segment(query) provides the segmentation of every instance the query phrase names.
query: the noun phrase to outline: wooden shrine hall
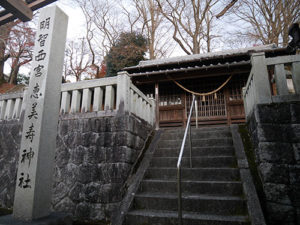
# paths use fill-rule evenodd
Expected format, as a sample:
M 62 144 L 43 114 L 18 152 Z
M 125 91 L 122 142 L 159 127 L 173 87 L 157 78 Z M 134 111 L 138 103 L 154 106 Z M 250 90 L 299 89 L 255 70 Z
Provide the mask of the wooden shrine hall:
M 242 95 L 242 89 L 246 84 L 251 68 L 251 54 L 257 52 L 265 52 L 266 57 L 274 57 L 288 54 L 285 48 L 277 48 L 273 45 L 268 45 L 250 48 L 203 54 L 191 55 L 166 59 L 142 61 L 136 66 L 124 68 L 129 74 L 134 84 L 148 96 L 155 98 L 157 103 L 156 118 L 160 118 L 158 122 L 160 127 L 185 126 L 189 109 L 192 99 L 191 91 L 203 94 L 222 88 L 215 93 L 204 96 L 197 96 L 198 122 L 199 125 L 216 125 L 238 123 L 245 123 L 245 116 Z M 195 112 L 191 123 L 195 124 Z

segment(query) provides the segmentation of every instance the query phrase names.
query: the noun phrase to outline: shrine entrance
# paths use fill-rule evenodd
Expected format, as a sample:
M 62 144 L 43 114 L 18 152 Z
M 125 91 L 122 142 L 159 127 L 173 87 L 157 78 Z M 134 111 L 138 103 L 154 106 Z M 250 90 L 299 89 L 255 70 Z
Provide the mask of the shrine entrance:
M 203 97 L 199 96 L 195 97 L 197 101 L 198 125 L 217 125 L 224 124 L 241 123 L 245 122 L 245 117 L 242 96 L 242 87 L 244 86 L 247 79 L 247 75 L 242 76 L 236 75 L 225 85 L 226 86 L 214 94 Z M 168 82 L 162 82 L 159 86 L 159 123 L 160 127 L 185 126 L 192 99 L 192 95 L 176 85 L 173 81 Z M 218 77 L 206 77 L 179 81 L 179 83 L 188 89 L 196 92 L 203 93 L 209 92 L 219 87 L 229 76 L 220 76 Z M 194 112 L 192 119 L 192 124 L 195 125 L 196 121 L 196 113 Z

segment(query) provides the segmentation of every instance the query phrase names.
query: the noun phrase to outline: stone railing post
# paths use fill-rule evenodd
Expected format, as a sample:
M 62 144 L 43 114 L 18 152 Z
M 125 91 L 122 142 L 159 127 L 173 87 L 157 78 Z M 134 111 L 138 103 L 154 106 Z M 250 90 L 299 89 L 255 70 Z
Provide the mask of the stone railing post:
M 292 75 L 293 83 L 295 91 L 296 94 L 300 94 L 300 62 L 294 62 L 292 66 Z
M 91 103 L 92 99 L 92 93 L 90 89 L 89 88 L 86 88 L 84 89 L 83 90 L 82 103 L 82 107 L 81 112 L 86 113 L 84 112 L 89 112 L 90 110 Z
M 94 98 L 93 111 L 100 111 L 102 110 L 103 96 L 103 88 L 99 87 L 96 87 L 94 91 Z
M 12 118 L 15 119 L 19 118 L 21 111 L 22 104 L 22 100 L 21 98 L 17 98 L 15 101 L 15 106 L 13 112 Z
M 6 110 L 5 112 L 4 119 L 7 120 L 12 118 L 13 111 L 15 106 L 15 101 L 12 99 L 8 99 L 10 100 L 7 100 Z
M 267 66 L 265 60 L 265 54 L 262 52 L 258 53 L 253 53 L 251 57 L 252 71 L 254 75 L 253 82 L 254 80 L 255 88 L 255 102 L 256 104 L 267 103 L 271 103 L 271 90 L 268 75 Z
M 130 110 L 130 85 L 131 81 L 129 76 L 127 72 L 119 72 L 117 78 L 117 94 L 116 107 L 119 112 L 119 113 L 123 113 L 131 111 Z
M 156 124 L 156 118 L 157 120 L 156 115 L 156 100 L 152 98 L 148 99 L 152 102 L 151 113 L 151 123 L 154 127 Z M 154 129 L 158 130 L 159 128 L 157 127 Z
M 0 101 L 0 120 L 3 120 L 5 115 L 7 103 L 5 100 L 1 100 L 3 101 Z
M 81 92 L 78 90 L 73 90 L 72 93 L 71 108 L 71 113 L 75 113 L 80 112 L 81 108 L 80 110 L 81 96 Z

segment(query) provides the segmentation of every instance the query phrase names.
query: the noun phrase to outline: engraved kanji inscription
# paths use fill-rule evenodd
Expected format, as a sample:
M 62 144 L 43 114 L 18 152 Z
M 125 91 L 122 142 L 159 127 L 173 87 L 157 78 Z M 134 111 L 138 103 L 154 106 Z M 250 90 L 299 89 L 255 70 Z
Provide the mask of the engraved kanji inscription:
M 40 22 L 40 30 L 49 29 L 50 25 L 50 17 L 47 18 L 47 19 Z
M 40 47 L 44 47 L 46 40 L 48 36 L 48 34 L 40 34 L 39 37 L 38 41 L 40 45 Z
M 29 142 L 32 142 L 34 138 L 35 134 L 34 126 L 32 122 L 32 125 L 31 125 L 26 133 L 25 138 L 29 140 L 31 141 Z
M 26 179 L 24 175 L 25 175 L 22 171 L 21 176 L 19 179 L 19 183 L 18 186 L 21 188 L 25 189 L 27 188 L 31 188 L 30 181 L 31 183 L 31 178 L 30 180 L 28 172 L 26 177 Z
M 41 95 L 42 97 L 42 93 L 40 93 L 40 87 L 38 83 L 37 82 L 34 88 L 33 87 L 33 92 L 30 97 L 31 98 L 33 98 L 38 99 Z
M 36 108 L 37 104 L 35 101 L 32 105 L 32 106 L 31 112 L 28 116 L 29 119 L 35 118 L 33 119 L 38 119 L 38 113 L 36 112 Z
M 35 60 L 38 61 L 43 61 L 45 59 L 46 55 L 47 54 L 43 51 L 45 50 L 41 50 L 39 51 L 37 56 L 35 56 Z
M 30 146 L 29 151 L 26 149 L 24 149 L 22 154 L 21 157 L 21 163 L 26 163 L 24 162 L 28 161 L 28 167 L 30 167 L 30 165 L 31 161 L 34 156 L 34 152 L 33 152 L 31 147 Z
M 34 76 L 36 77 L 40 77 L 42 74 L 42 70 L 44 67 L 44 66 L 39 64 L 38 66 L 34 68 L 34 73 L 35 71 Z

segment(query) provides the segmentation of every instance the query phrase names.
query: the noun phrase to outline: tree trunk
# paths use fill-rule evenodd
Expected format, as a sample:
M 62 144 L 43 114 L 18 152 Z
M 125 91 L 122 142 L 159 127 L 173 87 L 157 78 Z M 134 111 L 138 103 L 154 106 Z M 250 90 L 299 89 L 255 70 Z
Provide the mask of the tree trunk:
M 3 80 L 4 82 L 4 61 L 2 60 L 0 60 L 0 84 L 1 84 Z
M 12 69 L 10 75 L 9 83 L 12 84 L 18 85 L 17 84 L 17 76 L 19 72 L 20 65 L 17 65 L 13 68 Z
M 5 55 L 6 44 L 6 40 L 8 39 L 10 32 L 12 28 L 16 23 L 17 22 L 13 22 L 0 26 L 0 81 L 3 80 L 4 80 L 4 65 L 5 61 L 9 58 L 9 55 Z

